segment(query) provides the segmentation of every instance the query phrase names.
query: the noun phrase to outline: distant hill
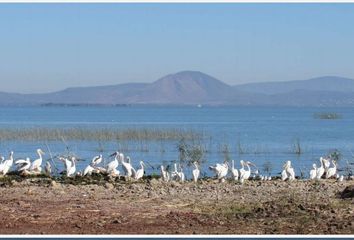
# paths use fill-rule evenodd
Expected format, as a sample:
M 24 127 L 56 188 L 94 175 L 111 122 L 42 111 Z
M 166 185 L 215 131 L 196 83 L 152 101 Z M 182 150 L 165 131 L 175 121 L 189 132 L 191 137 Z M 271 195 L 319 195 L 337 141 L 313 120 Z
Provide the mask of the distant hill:
M 354 80 L 347 78 L 332 76 L 326 76 L 305 80 L 301 80 L 278 82 L 252 83 L 233 86 L 236 90 L 256 93 L 271 94 L 285 93 L 299 90 L 314 91 L 327 91 L 350 92 L 354 92 Z
M 265 106 L 354 106 L 354 80 L 346 78 L 328 76 L 306 80 L 281 82 L 254 83 L 231 86 L 213 77 L 198 71 L 184 71 L 165 76 L 151 83 L 131 83 L 106 86 L 70 88 L 56 92 L 41 94 L 21 94 L 0 92 L 0 105 L 60 105 L 64 106 L 71 105 L 122 105 L 129 104 L 188 105 L 195 105 L 199 104 L 206 105 Z

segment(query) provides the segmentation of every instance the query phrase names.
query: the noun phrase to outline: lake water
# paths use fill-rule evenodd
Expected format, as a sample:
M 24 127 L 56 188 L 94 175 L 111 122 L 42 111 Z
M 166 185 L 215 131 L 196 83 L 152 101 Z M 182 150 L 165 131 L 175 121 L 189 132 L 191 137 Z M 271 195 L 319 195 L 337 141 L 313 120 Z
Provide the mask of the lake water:
M 235 159 L 237 168 L 241 168 L 238 161 L 242 159 L 251 161 L 257 165 L 261 172 L 266 161 L 271 163 L 271 175 L 278 175 L 285 160 L 291 160 L 298 176 L 301 168 L 307 174 L 314 162 L 319 163 L 319 157 L 328 154 L 332 149 L 337 149 L 341 152 L 343 157 L 339 164 L 343 168 L 347 159 L 352 161 L 352 152 L 354 152 L 354 111 L 350 108 L 291 108 L 277 107 L 273 108 L 239 107 L 135 107 L 4 107 L 0 108 L 0 128 L 30 128 L 34 127 L 63 128 L 77 127 L 95 129 L 105 128 L 120 129 L 144 128 L 193 130 L 202 133 L 206 137 L 202 140 L 202 144 L 208 151 L 205 156 L 206 161 L 202 166 L 202 171 L 209 176 L 211 172 L 206 168 L 211 164 L 223 161 L 225 155 L 222 150 L 224 145 L 228 146 L 230 159 Z M 87 142 L 69 141 L 70 149 L 87 162 L 78 162 L 78 169 L 81 170 L 93 156 L 99 154 L 99 149 L 103 150 L 103 155 L 107 156 L 125 145 L 125 154 L 131 157 L 133 164 L 137 167 L 140 160 L 147 162 L 156 169 L 149 166 L 145 171 L 149 174 L 159 172 L 158 166 L 162 163 L 167 164 L 178 159 L 177 140 L 172 141 L 145 141 L 146 150 L 139 150 L 134 141 L 116 142 L 101 142 L 93 141 Z M 7 155 L 10 150 L 15 151 L 15 158 L 27 157 L 36 158 L 35 150 L 39 147 L 46 151 L 45 141 L 5 141 L 0 143 L 0 155 Z M 340 114 L 342 118 L 334 120 L 315 119 L 314 114 L 320 112 L 334 112 Z M 61 142 L 48 142 L 53 155 L 65 152 L 65 145 Z M 294 145 L 297 140 L 300 144 L 303 153 L 299 155 L 294 153 Z M 191 167 L 185 166 L 185 171 L 190 179 Z M 63 164 L 57 162 L 61 169 Z M 49 158 L 48 153 L 45 158 Z

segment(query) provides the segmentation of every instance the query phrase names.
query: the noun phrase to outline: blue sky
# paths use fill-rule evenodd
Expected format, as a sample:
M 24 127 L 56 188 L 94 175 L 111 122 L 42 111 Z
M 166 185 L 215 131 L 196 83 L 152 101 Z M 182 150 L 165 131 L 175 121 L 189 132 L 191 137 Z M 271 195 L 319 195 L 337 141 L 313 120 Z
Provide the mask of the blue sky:
M 116 84 L 126 82 L 151 82 L 167 74 L 185 70 L 199 70 L 230 84 L 264 81 L 278 81 L 302 79 L 326 75 L 335 75 L 354 78 L 354 4 L 247 4 L 243 3 L 223 4 L 159 4 L 155 3 L 137 4 L 65 4 L 0 4 L 0 74 L 1 84 L 0 91 L 23 92 L 44 92 L 53 91 L 73 86 L 87 86 Z

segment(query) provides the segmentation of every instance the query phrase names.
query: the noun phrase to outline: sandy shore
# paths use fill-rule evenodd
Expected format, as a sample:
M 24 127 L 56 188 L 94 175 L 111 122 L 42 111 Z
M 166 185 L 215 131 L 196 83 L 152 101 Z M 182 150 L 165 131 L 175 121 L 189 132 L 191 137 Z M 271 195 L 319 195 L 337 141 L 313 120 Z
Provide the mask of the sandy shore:
M 178 183 L 164 183 L 156 179 L 133 183 L 128 183 L 121 181 L 113 181 L 100 184 L 89 184 L 83 185 L 63 184 L 47 179 L 33 179 L 18 182 L 14 180 L 0 183 L 0 226 L 0 234 L 354 234 L 354 198 L 341 199 L 338 195 L 346 186 L 353 185 L 354 181 L 337 182 L 333 180 L 325 180 L 318 182 L 303 181 L 285 182 L 274 180 L 265 182 L 255 181 L 249 181 L 242 185 L 232 182 L 219 183 L 214 180 L 206 180 L 196 184 L 190 182 L 182 184 Z

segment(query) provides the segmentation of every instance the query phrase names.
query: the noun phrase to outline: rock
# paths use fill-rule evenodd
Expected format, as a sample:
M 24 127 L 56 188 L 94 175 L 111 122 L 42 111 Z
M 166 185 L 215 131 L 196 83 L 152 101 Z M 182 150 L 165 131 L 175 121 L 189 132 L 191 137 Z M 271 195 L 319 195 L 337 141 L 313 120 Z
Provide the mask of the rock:
M 55 181 L 53 179 L 50 183 L 50 185 L 52 188 L 56 188 L 56 189 L 61 187 L 62 186 Z
M 109 182 L 105 183 L 105 185 L 104 185 L 106 189 L 107 189 L 111 190 L 114 189 L 114 185 L 111 183 L 107 183 Z
M 159 180 L 155 178 L 154 178 L 150 180 L 150 185 L 154 186 L 159 185 Z
M 354 185 L 349 185 L 351 186 L 347 186 L 341 193 L 340 196 L 342 199 L 349 198 L 354 198 Z

